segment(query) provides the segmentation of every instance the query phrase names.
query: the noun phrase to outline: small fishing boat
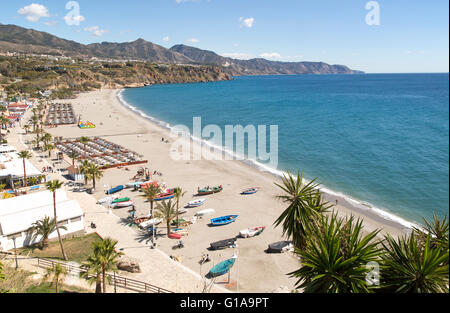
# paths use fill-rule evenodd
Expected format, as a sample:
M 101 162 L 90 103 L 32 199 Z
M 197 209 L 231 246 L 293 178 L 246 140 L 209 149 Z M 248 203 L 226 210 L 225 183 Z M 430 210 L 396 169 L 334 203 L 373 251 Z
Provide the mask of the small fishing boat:
M 119 197 L 117 196 L 108 196 L 110 197 L 106 197 L 101 199 L 96 202 L 99 204 L 105 204 L 110 203 Z
M 145 189 L 148 188 L 153 185 L 153 186 L 157 187 L 159 186 L 157 182 L 148 181 L 143 183 L 139 186 L 141 189 Z
M 189 202 L 187 206 L 188 207 L 198 207 L 204 204 L 207 200 L 208 199 L 201 198 L 203 199 L 194 200 Z
M 164 193 L 164 194 L 157 195 L 159 196 L 153 200 L 156 201 L 160 201 L 164 200 L 173 199 L 175 195 L 172 193 L 173 194 L 168 193 Z
M 209 187 L 209 186 L 202 189 L 198 189 L 198 195 L 210 195 L 216 193 L 221 192 L 223 189 L 222 185 L 214 187 Z
M 293 247 L 292 242 L 290 241 L 281 241 L 275 243 L 269 244 L 267 252 L 270 253 L 281 253 L 288 250 Z
M 153 226 L 155 226 L 161 223 L 162 223 L 163 219 L 159 218 L 153 218 L 155 219 L 151 219 L 139 224 L 139 226 L 143 228 L 147 228 Z
M 209 274 L 212 277 L 218 277 L 227 274 L 231 269 L 234 265 L 237 258 L 237 256 L 235 253 L 231 258 L 220 263 L 210 269 Z
M 123 202 L 127 202 L 131 200 L 129 197 L 123 197 L 125 198 L 120 198 L 116 199 L 111 202 L 113 204 Z
M 133 188 L 137 186 L 138 187 L 139 187 L 143 184 L 145 184 L 145 182 L 140 181 L 138 182 L 130 182 L 125 186 L 128 188 Z
M 171 239 L 181 239 L 182 237 L 182 235 L 178 233 L 171 233 L 167 236 Z
M 123 185 L 118 185 L 120 186 L 117 186 L 107 191 L 106 192 L 107 195 L 110 195 L 121 191 L 125 188 L 124 187 Z
M 199 217 L 202 216 L 210 215 L 216 212 L 215 211 L 214 209 L 205 209 L 203 210 L 202 210 L 196 213 L 195 216 Z
M 219 250 L 229 248 L 234 246 L 236 241 L 236 238 L 231 238 L 229 239 L 223 240 L 216 242 L 210 244 L 210 249 L 215 250 Z
M 134 202 L 132 201 L 124 201 L 126 202 L 121 202 L 115 203 L 110 206 L 113 208 L 120 208 L 129 207 L 134 205 Z
M 211 225 L 216 226 L 220 226 L 229 224 L 235 222 L 238 217 L 238 215 L 229 215 L 227 216 L 220 217 L 212 219 L 211 220 Z
M 257 236 L 261 234 L 265 229 L 265 227 L 254 227 L 256 228 L 251 228 L 240 231 L 239 235 L 243 238 L 248 238 Z
M 178 210 L 178 214 L 184 214 L 188 212 L 188 209 L 186 208 L 181 208 Z
M 245 190 L 240 194 L 244 195 L 249 195 L 257 193 L 259 190 L 259 188 L 257 187 L 253 187 L 255 188 L 250 188 Z

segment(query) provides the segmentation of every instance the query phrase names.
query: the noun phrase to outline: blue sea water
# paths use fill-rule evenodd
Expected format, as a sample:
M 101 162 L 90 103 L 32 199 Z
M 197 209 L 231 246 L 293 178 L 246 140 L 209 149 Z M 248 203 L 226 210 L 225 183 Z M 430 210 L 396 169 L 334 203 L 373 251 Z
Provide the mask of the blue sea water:
M 308 179 L 318 178 L 326 188 L 394 214 L 412 222 L 421 222 L 423 217 L 430 219 L 435 211 L 441 217 L 449 212 L 449 74 L 367 74 L 363 75 L 312 75 L 237 77 L 231 81 L 195 84 L 156 85 L 145 88 L 124 90 L 120 96 L 130 105 L 146 114 L 171 125 L 183 124 L 192 128 L 192 117 L 202 117 L 202 124 L 233 125 L 279 125 L 279 155 L 278 170 L 296 172 L 301 169 Z

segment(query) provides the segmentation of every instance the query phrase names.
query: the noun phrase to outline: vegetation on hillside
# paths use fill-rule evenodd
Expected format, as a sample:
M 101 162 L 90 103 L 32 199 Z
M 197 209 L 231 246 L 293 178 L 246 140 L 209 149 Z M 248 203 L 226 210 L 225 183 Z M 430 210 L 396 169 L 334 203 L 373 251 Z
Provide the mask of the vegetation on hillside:
M 173 65 L 157 64 L 142 62 L 92 62 L 81 59 L 67 59 L 55 60 L 45 57 L 36 57 L 18 56 L 12 57 L 0 56 L 0 90 L 5 90 L 10 97 L 20 93 L 40 98 L 40 92 L 47 90 L 54 90 L 53 98 L 71 98 L 77 92 L 83 92 L 106 88 L 141 87 L 146 85 L 157 84 L 199 82 L 207 82 L 232 79 L 230 75 L 223 73 L 219 67 L 213 66 Z

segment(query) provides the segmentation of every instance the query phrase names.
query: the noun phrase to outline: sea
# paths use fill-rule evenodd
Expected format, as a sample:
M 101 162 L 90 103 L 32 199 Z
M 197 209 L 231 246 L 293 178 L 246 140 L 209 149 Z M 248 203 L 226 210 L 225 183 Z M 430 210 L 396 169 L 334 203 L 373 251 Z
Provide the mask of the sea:
M 270 148 L 270 125 L 277 126 L 277 163 L 267 162 L 258 154 L 254 156 L 247 147 L 264 137 L 246 138 L 243 144 L 244 154 L 255 168 L 277 174 L 303 172 L 307 181 L 317 178 L 324 190 L 372 210 L 379 215 L 406 225 L 423 224 L 423 218 L 431 220 L 434 212 L 441 218 L 449 214 L 449 73 L 436 74 L 375 74 L 341 75 L 291 75 L 235 77 L 230 81 L 203 83 L 153 85 L 148 87 L 122 90 L 118 96 L 122 103 L 149 120 L 171 129 L 176 125 L 184 125 L 193 131 L 193 117 L 200 117 L 202 126 L 217 125 L 225 132 L 226 126 L 266 125 L 266 153 Z M 195 139 L 222 148 L 226 139 L 203 137 L 200 133 Z M 227 147 L 229 153 L 243 151 L 237 142 L 233 147 Z

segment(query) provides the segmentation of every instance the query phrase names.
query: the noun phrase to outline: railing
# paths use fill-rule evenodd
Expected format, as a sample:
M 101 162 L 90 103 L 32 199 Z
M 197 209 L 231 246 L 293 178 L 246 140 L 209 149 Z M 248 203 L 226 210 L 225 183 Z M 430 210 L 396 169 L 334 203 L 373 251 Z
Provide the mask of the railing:
M 113 274 L 107 273 L 108 279 L 110 281 L 110 285 L 140 293 L 174 293 L 166 289 L 162 288 L 140 281 L 119 276 Z M 75 266 L 69 263 L 62 262 L 48 259 L 37 258 L 38 266 L 49 268 L 53 267 L 57 264 L 59 264 L 65 268 L 66 268 L 69 273 L 83 273 L 87 271 L 79 266 Z M 88 275 L 89 278 L 96 277 L 93 275 Z

